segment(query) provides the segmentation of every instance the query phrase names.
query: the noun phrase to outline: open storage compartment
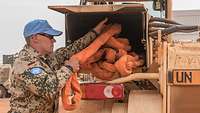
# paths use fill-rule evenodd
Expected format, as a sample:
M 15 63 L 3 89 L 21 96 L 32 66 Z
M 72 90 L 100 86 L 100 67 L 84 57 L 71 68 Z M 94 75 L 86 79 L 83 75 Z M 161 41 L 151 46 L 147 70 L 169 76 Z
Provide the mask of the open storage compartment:
M 147 32 L 147 20 L 146 22 L 147 15 L 146 11 L 143 5 L 141 4 L 132 4 L 126 5 L 128 4 L 124 5 L 100 5 L 80 6 L 49 6 L 50 9 L 60 12 L 64 14 L 65 14 L 66 40 L 66 45 L 68 44 L 67 42 L 72 42 L 77 39 L 81 37 L 93 28 L 102 20 L 105 18 L 108 18 L 108 24 L 113 23 L 118 23 L 122 25 L 122 31 L 118 37 L 127 38 L 128 38 L 132 47 L 132 51 L 133 51 L 142 56 L 145 60 L 147 52 L 146 49 Z M 141 42 L 145 40 L 145 43 Z

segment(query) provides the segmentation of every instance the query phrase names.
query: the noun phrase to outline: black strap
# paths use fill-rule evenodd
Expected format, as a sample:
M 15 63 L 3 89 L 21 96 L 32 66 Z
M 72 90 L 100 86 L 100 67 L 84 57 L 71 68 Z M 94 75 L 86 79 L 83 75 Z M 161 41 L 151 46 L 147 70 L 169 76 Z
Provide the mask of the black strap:
M 92 32 L 97 36 L 99 36 L 99 32 L 98 34 L 93 28 L 91 31 Z
M 71 72 L 75 72 L 73 70 L 73 67 L 69 65 L 65 65 L 66 69 L 67 67 Z

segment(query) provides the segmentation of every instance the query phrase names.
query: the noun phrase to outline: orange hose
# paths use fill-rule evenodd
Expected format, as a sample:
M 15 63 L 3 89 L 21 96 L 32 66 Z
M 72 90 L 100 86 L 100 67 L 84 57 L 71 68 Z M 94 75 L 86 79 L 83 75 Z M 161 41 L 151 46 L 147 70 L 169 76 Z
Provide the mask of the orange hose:
M 135 66 L 136 58 L 132 56 L 128 55 L 123 55 L 125 56 L 122 56 L 119 60 L 114 63 L 116 64 L 114 64 L 116 68 L 121 75 L 122 77 L 127 76 L 132 73 L 132 68 L 136 67 Z M 129 67 L 127 69 L 127 65 L 131 67 Z
M 118 49 L 118 51 L 116 55 L 116 59 L 118 59 L 123 56 L 126 55 L 127 55 L 127 51 L 126 51 L 123 49 Z
M 99 50 L 95 53 L 95 54 L 88 58 L 86 62 L 89 63 L 93 63 L 99 61 L 102 57 L 105 51 L 105 49 L 101 49 Z
M 81 91 L 80 86 L 77 79 L 77 73 L 72 75 L 71 75 L 67 81 L 66 82 L 65 86 L 62 90 L 61 96 L 62 98 L 63 108 L 66 110 L 70 111 L 75 109 L 79 107 L 80 106 L 81 96 L 82 95 Z M 72 89 L 74 93 L 74 97 L 73 95 L 72 99 L 70 99 L 71 95 L 70 97 L 71 93 L 71 91 Z
M 89 57 L 90 57 L 96 53 L 100 47 L 106 43 L 114 34 L 111 33 L 116 30 L 111 28 L 114 28 L 111 26 L 108 30 L 99 35 L 90 45 L 81 51 L 72 56 L 72 57 L 76 57 L 76 59 L 78 59 L 80 63 L 81 64 L 85 63 Z
M 110 27 L 99 36 L 87 47 L 81 51 L 72 56 L 72 58 L 78 59 L 80 64 L 84 64 L 88 59 L 89 58 L 95 54 L 101 46 L 105 44 L 110 38 L 111 37 L 117 33 L 119 33 L 121 30 L 121 26 L 116 24 Z M 71 75 L 69 79 L 66 82 L 65 86 L 62 90 L 62 98 L 63 106 L 65 110 L 73 110 L 77 108 L 79 106 L 81 98 L 81 91 L 80 86 L 77 79 L 77 73 L 72 75 Z M 106 70 L 103 70 L 96 66 L 96 70 L 94 70 L 95 73 L 100 74 L 99 71 L 101 71 L 103 75 L 102 77 L 105 78 L 110 78 L 111 75 L 112 77 L 112 73 L 110 72 L 106 72 Z M 74 92 L 74 95 L 71 100 L 69 99 L 71 90 L 75 91 Z M 99 59 L 99 55 L 101 55 L 101 52 L 97 54 L 97 55 Z M 89 68 L 91 67 L 86 67 Z
M 126 38 L 116 38 L 118 41 L 126 45 L 129 45 L 130 43 L 128 39 Z
M 114 65 L 114 64 L 109 63 L 105 61 L 103 62 L 98 63 L 100 67 L 101 68 L 110 72 L 114 72 L 117 71 Z
M 105 57 L 106 61 L 110 63 L 114 63 L 116 58 L 116 51 L 113 49 L 109 48 L 105 48 Z
M 93 68 L 90 70 L 93 75 L 98 78 L 104 80 L 112 80 L 113 74 L 113 73 L 106 70 L 102 69 L 95 63 L 91 65 L 93 65 Z
M 127 45 L 123 43 L 122 43 L 115 38 L 113 37 L 111 37 L 106 43 L 107 46 L 117 49 L 123 49 L 127 51 L 130 51 L 131 50 L 131 46 Z
M 92 63 L 83 63 L 85 64 L 81 64 L 80 67 L 81 71 L 83 69 L 84 70 L 88 70 L 92 68 L 93 68 L 91 64 Z
M 139 58 L 139 56 L 134 52 L 130 52 L 127 54 L 137 58 L 138 60 Z

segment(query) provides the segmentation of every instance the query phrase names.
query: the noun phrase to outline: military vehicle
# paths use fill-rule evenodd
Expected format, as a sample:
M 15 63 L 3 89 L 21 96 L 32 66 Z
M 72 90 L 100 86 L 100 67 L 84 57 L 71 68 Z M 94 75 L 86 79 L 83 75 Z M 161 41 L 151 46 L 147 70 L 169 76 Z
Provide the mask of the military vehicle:
M 0 67 L 0 98 L 5 98 L 10 96 L 9 92 L 8 91 L 9 86 L 9 82 L 11 74 L 11 65 L 9 64 L 2 64 Z
M 95 94 L 96 99 L 90 99 L 90 96 L 81 102 L 80 108 L 73 111 L 68 111 L 71 113 L 142 113 L 198 113 L 200 110 L 200 101 L 199 97 L 200 93 L 200 50 L 200 44 L 196 42 L 172 42 L 170 34 L 174 32 L 190 32 L 199 31 L 199 26 L 185 26 L 171 20 L 171 16 L 172 0 L 82 0 L 79 6 L 49 6 L 49 8 L 65 15 L 66 39 L 66 46 L 86 33 L 101 20 L 107 17 L 110 23 L 120 23 L 122 26 L 122 31 L 121 35 L 129 39 L 135 52 L 143 56 L 145 63 L 143 70 L 132 74 L 126 77 L 120 78 L 110 81 L 102 82 L 103 86 L 94 83 L 84 83 L 99 90 L 91 90 L 90 94 Z M 121 97 L 116 99 L 112 91 L 115 87 L 116 84 L 125 84 L 130 83 L 132 87 L 128 96 L 128 101 L 124 101 Z M 117 90 L 119 94 L 123 94 L 123 90 Z M 148 88 L 148 86 L 153 86 L 153 88 Z M 60 108 L 62 109 L 62 104 Z M 109 93 L 110 97 L 107 93 Z

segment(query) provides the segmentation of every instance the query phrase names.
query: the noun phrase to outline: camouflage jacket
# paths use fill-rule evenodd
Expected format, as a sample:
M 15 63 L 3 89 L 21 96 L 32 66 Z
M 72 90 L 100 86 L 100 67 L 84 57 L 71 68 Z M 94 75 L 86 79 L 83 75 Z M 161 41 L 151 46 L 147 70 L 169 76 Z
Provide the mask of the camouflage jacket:
M 74 54 L 78 52 L 88 46 L 97 36 L 92 32 L 86 33 L 86 35 L 75 41 L 69 46 L 57 49 L 52 55 L 46 56 L 41 56 L 32 48 L 25 45 L 23 49 L 19 53 L 19 54 L 14 63 L 13 70 L 13 76 L 11 80 L 11 84 L 10 88 L 11 92 L 10 105 L 11 109 L 7 113 L 58 113 L 58 107 L 60 90 L 64 87 L 66 81 L 72 72 L 62 65 L 66 59 L 68 59 Z M 65 71 L 62 69 L 65 68 Z

